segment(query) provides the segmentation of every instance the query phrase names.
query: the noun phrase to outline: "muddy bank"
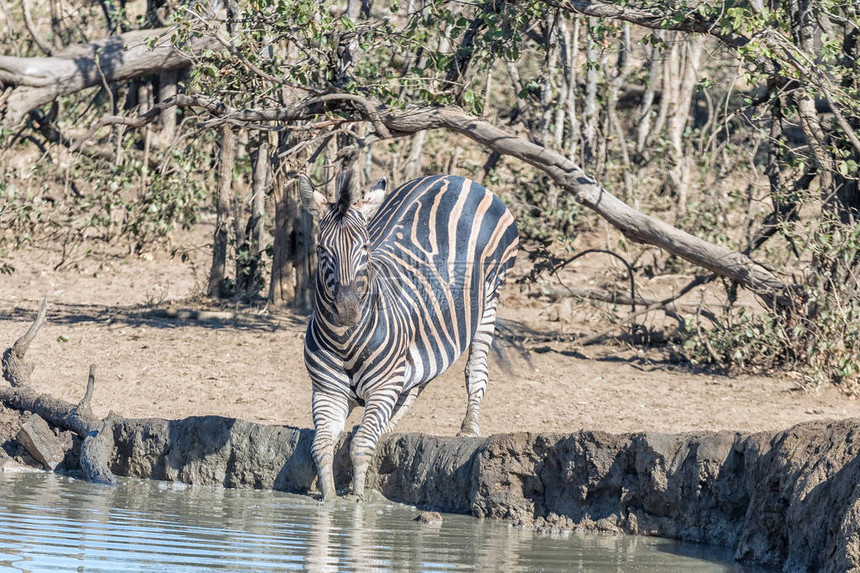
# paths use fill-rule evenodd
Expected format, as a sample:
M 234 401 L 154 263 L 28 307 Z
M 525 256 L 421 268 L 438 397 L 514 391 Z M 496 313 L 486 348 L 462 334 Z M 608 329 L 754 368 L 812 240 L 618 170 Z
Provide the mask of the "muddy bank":
M 369 483 L 390 499 L 427 508 L 507 520 L 524 525 L 647 534 L 732 547 L 738 560 L 778 566 L 786 570 L 848 570 L 860 566 L 860 471 L 857 456 L 860 439 L 860 419 L 806 423 L 778 433 L 614 434 L 585 432 L 563 435 L 519 433 L 471 439 L 444 438 L 418 434 L 394 434 L 382 438 Z M 212 416 L 171 421 L 155 419 L 115 421 L 112 469 L 116 474 L 231 487 L 250 487 L 308 493 L 315 490 L 315 473 L 310 454 L 311 430 L 266 425 Z M 348 440 L 342 440 L 337 461 L 339 488 L 349 484 Z
M 566 435 L 512 434 L 479 439 L 458 439 L 409 434 L 387 436 L 380 444 L 370 483 L 390 499 L 435 509 L 506 519 L 525 525 L 592 529 L 657 535 L 735 548 L 737 559 L 796 569 L 843 571 L 860 565 L 860 467 L 856 458 L 860 444 L 860 419 L 805 423 L 779 433 L 739 434 L 728 432 L 672 435 L 650 434 L 617 435 L 585 432 Z M 309 492 L 316 476 L 310 456 L 311 431 L 249 423 L 215 416 L 172 421 L 126 421 L 116 426 L 113 468 L 116 473 L 196 483 Z M 338 486 L 345 487 L 349 480 L 346 442 L 340 448 Z

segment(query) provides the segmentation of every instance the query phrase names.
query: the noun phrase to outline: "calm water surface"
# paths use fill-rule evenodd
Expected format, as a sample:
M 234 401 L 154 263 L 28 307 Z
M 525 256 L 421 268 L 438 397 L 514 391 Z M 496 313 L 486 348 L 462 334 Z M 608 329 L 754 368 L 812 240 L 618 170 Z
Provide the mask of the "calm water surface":
M 196 571 L 218 569 L 232 571 L 491 571 L 686 572 L 739 571 L 731 562 L 700 558 L 705 550 L 652 538 L 622 536 L 576 535 L 552 537 L 465 516 L 445 515 L 442 525 L 423 525 L 414 521 L 417 510 L 376 497 L 361 505 L 346 499 L 327 506 L 305 496 L 247 490 L 229 490 L 123 478 L 117 488 L 96 486 L 79 479 L 47 473 L 0 473 L 0 572 L 15 571 Z

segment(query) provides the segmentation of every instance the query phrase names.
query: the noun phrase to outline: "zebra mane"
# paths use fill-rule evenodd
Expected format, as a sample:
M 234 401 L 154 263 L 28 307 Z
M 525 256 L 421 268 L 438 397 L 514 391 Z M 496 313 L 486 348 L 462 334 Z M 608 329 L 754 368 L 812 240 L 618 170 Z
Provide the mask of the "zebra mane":
M 340 217 L 344 217 L 352 204 L 353 200 L 353 171 L 349 169 L 340 173 L 337 178 L 336 185 L 336 211 Z

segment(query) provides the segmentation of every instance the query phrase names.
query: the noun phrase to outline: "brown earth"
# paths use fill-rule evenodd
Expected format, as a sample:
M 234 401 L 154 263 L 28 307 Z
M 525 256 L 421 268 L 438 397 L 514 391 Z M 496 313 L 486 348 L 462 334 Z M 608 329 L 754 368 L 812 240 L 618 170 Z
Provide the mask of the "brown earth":
M 210 228 L 202 225 L 193 233 L 178 238 L 179 243 L 193 246 L 189 263 L 170 257 L 166 249 L 142 256 L 126 256 L 119 247 L 87 254 L 53 269 L 62 259 L 58 248 L 34 248 L 13 252 L 5 259 L 17 269 L 10 275 L 0 275 L 0 346 L 7 347 L 31 324 L 42 296 L 49 299 L 48 321 L 27 354 L 37 365 L 32 381 L 36 389 L 75 403 L 83 396 L 89 364 L 95 363 L 98 369 L 93 408 L 98 417 L 114 411 L 123 416 L 172 418 L 214 414 L 258 422 L 310 427 L 310 382 L 302 363 L 302 342 L 307 316 L 259 306 L 228 302 L 216 308 L 201 304 L 199 295 L 208 265 L 206 244 Z M 860 403 L 830 385 L 814 391 L 800 389 L 801 376 L 780 371 L 771 376 L 728 376 L 698 372 L 688 365 L 674 363 L 666 347 L 634 347 L 617 342 L 588 347 L 580 353 L 558 333 L 587 335 L 606 328 L 607 307 L 569 299 L 556 303 L 531 296 L 517 284 L 508 284 L 499 315 L 508 321 L 505 330 L 521 343 L 500 342 L 510 364 L 492 358 L 490 386 L 480 414 L 483 435 L 512 431 L 571 432 L 581 429 L 611 432 L 729 430 L 746 431 L 779 430 L 803 421 L 860 417 Z M 453 436 L 459 428 L 465 404 L 462 359 L 423 393 L 397 430 Z M 584 288 L 623 283 L 624 273 L 599 255 L 580 259 L 561 277 L 568 286 Z M 638 290 L 646 297 L 661 297 L 689 281 L 691 276 L 639 279 Z M 702 288 L 688 295 L 690 305 L 719 299 L 718 288 Z M 169 318 L 170 309 L 207 311 L 195 319 Z M 659 328 L 665 318 L 656 312 L 645 325 Z M 349 424 L 358 423 L 358 413 L 354 411 Z M 563 288 L 556 282 L 540 288 Z M 622 316 L 630 309 L 620 308 L 615 314 Z

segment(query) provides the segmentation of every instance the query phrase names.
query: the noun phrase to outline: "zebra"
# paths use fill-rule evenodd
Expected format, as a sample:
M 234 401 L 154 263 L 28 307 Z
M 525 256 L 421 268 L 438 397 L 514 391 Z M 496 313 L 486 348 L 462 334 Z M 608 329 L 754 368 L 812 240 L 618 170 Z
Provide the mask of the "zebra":
M 366 474 L 381 433 L 392 430 L 429 381 L 441 374 L 468 348 L 469 354 L 465 370 L 468 401 L 459 436 L 479 435 L 478 411 L 488 383 L 488 352 L 493 338 L 499 294 L 506 272 L 513 266 L 518 246 L 518 230 L 513 216 L 500 199 L 475 181 L 452 175 L 429 176 L 406 182 L 386 197 L 385 177 L 359 198 L 354 197 L 351 170 L 338 175 L 335 201 L 331 203 L 301 174 L 298 187 L 302 204 L 318 221 L 317 251 L 318 260 L 313 311 L 305 337 L 304 360 L 313 385 L 312 410 L 315 432 L 311 450 L 324 500 L 336 498 L 333 469 L 334 447 L 353 407 L 364 406 L 364 414 L 352 440 L 350 454 L 353 467 L 352 493 L 362 499 Z

